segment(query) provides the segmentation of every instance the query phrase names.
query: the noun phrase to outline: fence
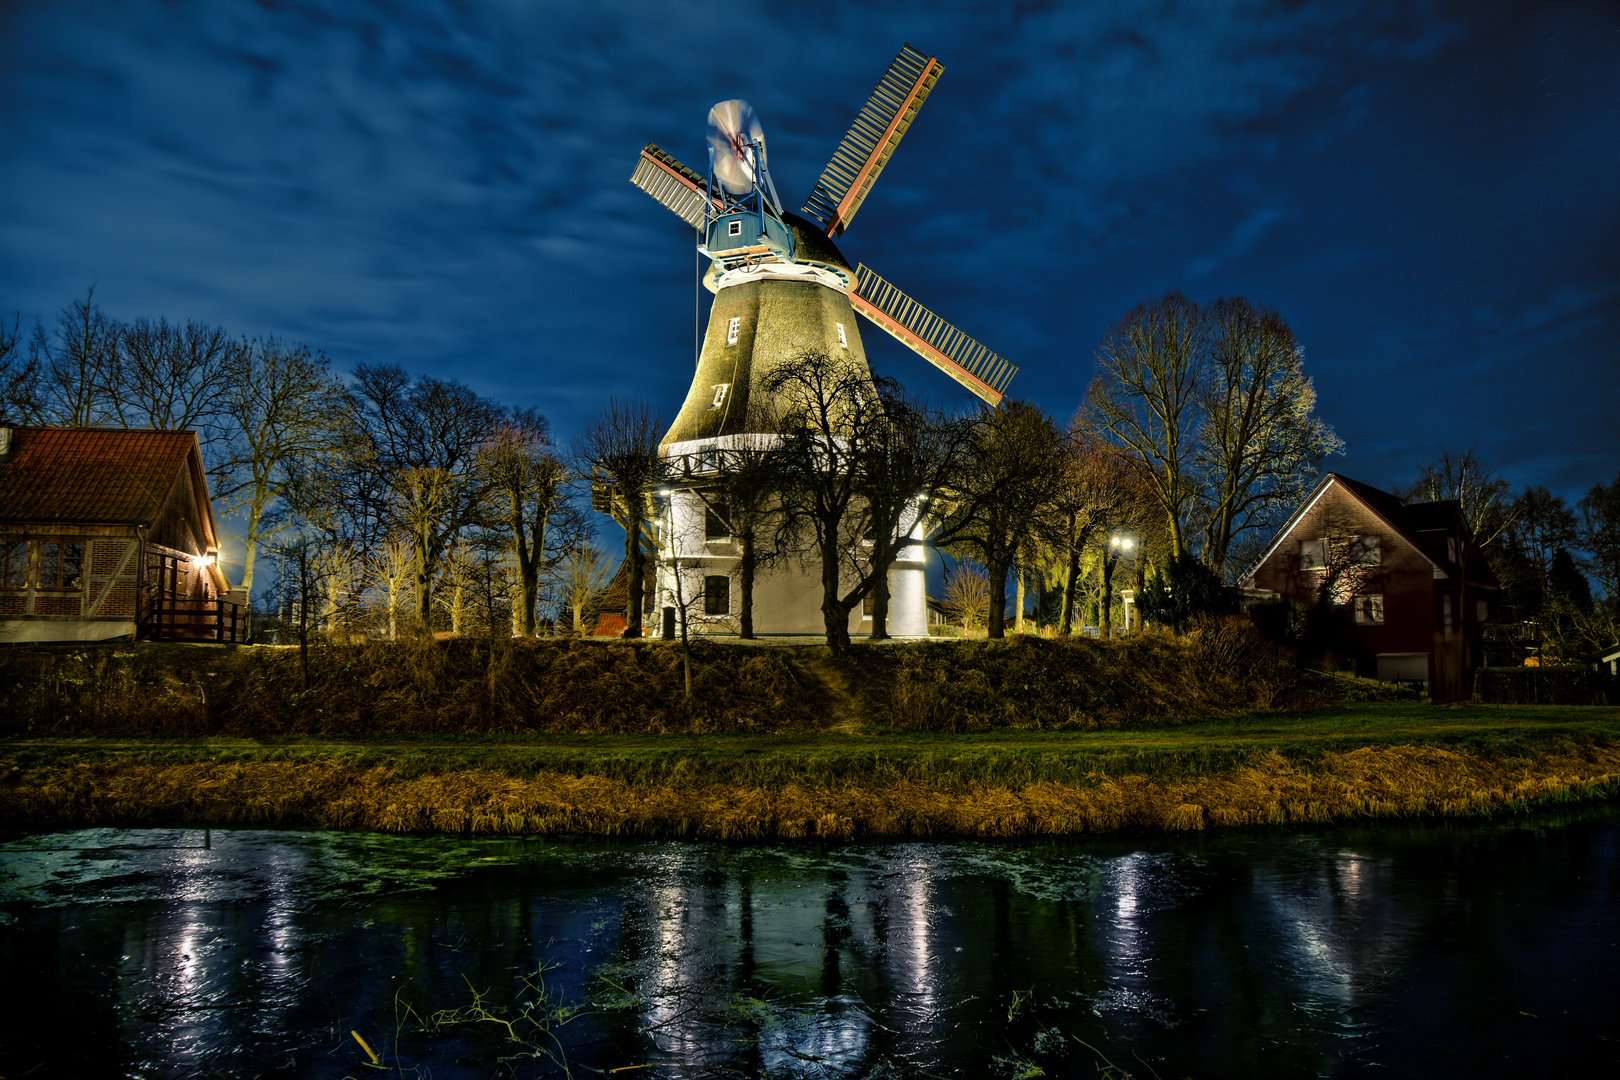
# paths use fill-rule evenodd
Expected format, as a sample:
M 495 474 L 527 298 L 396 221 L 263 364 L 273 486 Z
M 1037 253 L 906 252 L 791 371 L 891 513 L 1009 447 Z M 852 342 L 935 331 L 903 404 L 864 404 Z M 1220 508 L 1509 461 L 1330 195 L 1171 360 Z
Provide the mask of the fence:
M 245 638 L 246 625 L 240 604 L 226 600 L 187 600 L 167 597 L 153 599 L 140 637 L 147 640 L 209 641 L 235 643 Z

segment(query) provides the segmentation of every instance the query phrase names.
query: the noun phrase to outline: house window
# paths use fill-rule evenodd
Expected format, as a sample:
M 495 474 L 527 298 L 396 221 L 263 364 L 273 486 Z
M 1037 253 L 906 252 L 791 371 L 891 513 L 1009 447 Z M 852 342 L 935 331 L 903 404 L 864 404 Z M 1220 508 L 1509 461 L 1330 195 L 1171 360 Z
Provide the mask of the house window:
M 83 543 L 72 543 L 48 541 L 41 543 L 38 587 L 44 589 L 75 589 L 80 587 L 84 547 Z
M 869 592 L 863 599 L 863 604 L 862 608 L 863 616 L 870 617 L 873 615 L 873 608 L 874 602 L 872 594 Z
M 28 581 L 30 543 L 26 541 L 7 541 L 0 544 L 0 586 L 8 588 L 26 588 Z
M 1476 621 L 1480 623 L 1485 623 L 1488 619 L 1488 603 L 1485 599 L 1476 600 Z
M 716 384 L 714 387 L 714 393 L 711 405 L 711 409 L 717 409 L 722 407 L 725 401 L 729 388 L 729 384 Z
M 729 346 L 735 345 L 738 341 L 741 317 L 731 317 L 728 323 L 726 344 Z
M 1370 625 L 1380 625 L 1384 623 L 1384 599 L 1381 594 L 1357 595 L 1354 602 L 1355 622 L 1359 624 Z
M 1459 561 L 1458 541 L 1456 537 L 1452 536 L 1447 538 L 1447 545 L 1448 557 L 1451 562 L 1456 563 Z
M 730 614 L 730 578 L 726 576 L 705 576 L 704 583 L 705 614 L 711 616 L 721 616 Z
M 705 506 L 705 538 L 709 540 L 724 539 L 729 539 L 731 532 L 724 518 L 725 507 L 722 503 L 718 510 Z
M 1322 539 L 1300 540 L 1300 569 L 1305 570 L 1321 569 L 1326 566 L 1325 549 L 1325 541 Z
M 727 235 L 731 237 L 736 237 L 742 235 L 742 221 L 739 219 L 734 219 L 728 222 L 727 229 Z
M 836 323 L 837 334 L 840 346 L 847 349 L 848 345 L 844 324 L 840 323 Z

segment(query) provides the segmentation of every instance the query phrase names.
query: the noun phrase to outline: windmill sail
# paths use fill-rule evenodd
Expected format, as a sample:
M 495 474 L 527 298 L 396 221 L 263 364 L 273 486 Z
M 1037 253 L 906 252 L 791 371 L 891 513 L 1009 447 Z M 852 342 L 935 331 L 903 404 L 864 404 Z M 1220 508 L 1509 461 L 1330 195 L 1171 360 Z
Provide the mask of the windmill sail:
M 851 221 L 943 71 L 943 64 L 904 45 L 833 155 L 801 210 L 821 224 L 829 237 L 839 236 Z
M 701 230 L 705 225 L 705 204 L 708 200 L 706 182 L 702 177 L 654 144 L 649 143 L 642 151 L 631 179 L 633 183 L 695 228 Z M 715 199 L 714 204 L 718 210 L 722 205 Z
M 922 306 L 861 263 L 857 268 L 857 284 L 850 294 L 851 305 L 859 312 L 992 406 L 1000 405 L 1006 388 L 1018 371 L 1017 367 Z

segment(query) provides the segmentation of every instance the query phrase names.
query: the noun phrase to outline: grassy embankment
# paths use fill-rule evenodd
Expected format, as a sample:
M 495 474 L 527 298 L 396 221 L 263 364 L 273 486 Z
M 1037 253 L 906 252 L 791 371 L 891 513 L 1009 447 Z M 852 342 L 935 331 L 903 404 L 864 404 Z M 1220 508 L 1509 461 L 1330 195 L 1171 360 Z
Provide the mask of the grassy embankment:
M 378 829 L 740 837 L 1009 837 L 1298 822 L 1424 814 L 1488 814 L 1620 793 L 1620 708 L 1449 706 L 1383 699 L 1362 684 L 1304 681 L 1240 634 L 1213 631 L 1192 639 L 1149 638 L 1117 643 L 1036 641 L 859 648 L 843 662 L 816 648 L 702 647 L 694 696 L 684 701 L 677 650 L 652 644 L 566 643 L 367 646 L 321 649 L 307 694 L 289 650 L 164 647 L 9 650 L 0 659 L 0 824 L 15 828 L 173 824 L 328 826 Z

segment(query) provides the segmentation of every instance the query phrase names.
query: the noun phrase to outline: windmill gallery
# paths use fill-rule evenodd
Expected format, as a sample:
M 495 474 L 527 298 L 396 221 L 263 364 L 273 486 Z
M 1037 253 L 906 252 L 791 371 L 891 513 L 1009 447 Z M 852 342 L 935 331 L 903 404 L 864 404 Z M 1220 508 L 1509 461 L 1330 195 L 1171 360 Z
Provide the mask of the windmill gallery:
M 734 580 L 741 571 L 750 594 L 750 631 L 766 634 L 819 634 L 827 623 L 818 571 L 789 560 L 756 577 L 730 505 L 723 499 L 724 477 L 773 445 L 787 369 L 805 355 L 818 357 L 831 421 L 822 453 L 835 456 L 850 449 L 836 431 L 872 383 L 856 313 L 902 342 L 987 403 L 995 406 L 1018 369 L 859 263 L 853 268 L 834 242 L 850 224 L 944 70 L 941 63 L 906 46 L 890 65 L 797 213 L 784 211 L 771 176 L 764 130 L 748 103 L 734 99 L 716 104 L 708 117 L 709 167 L 704 177 L 650 143 L 638 159 L 631 181 L 697 231 L 697 250 L 712 261 L 702 283 L 716 296 L 690 388 L 660 446 L 670 474 L 654 529 L 659 545 L 657 595 L 677 601 L 665 607 L 666 633 L 678 619 L 694 632 L 732 632 Z M 885 578 L 889 630 L 904 636 L 927 634 L 923 504 L 914 500 L 900 515 L 894 557 Z M 847 613 L 849 633 L 871 630 L 871 600 Z M 602 510 L 624 507 L 608 493 L 596 501 Z

